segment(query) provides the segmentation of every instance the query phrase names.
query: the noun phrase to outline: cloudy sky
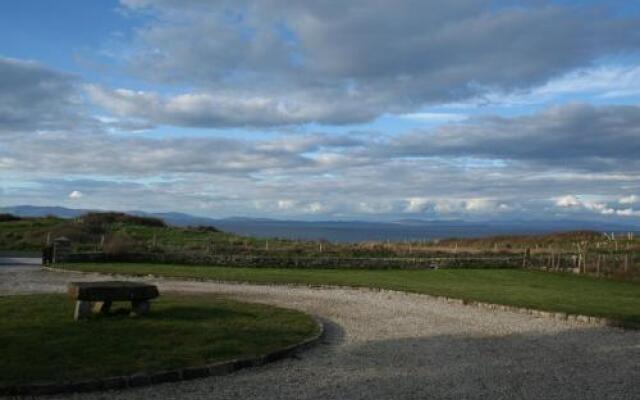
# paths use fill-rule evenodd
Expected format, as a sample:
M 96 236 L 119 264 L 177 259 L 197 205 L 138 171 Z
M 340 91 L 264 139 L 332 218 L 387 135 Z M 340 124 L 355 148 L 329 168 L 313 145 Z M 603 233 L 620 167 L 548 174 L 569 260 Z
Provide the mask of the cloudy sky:
M 212 217 L 247 216 L 276 218 L 393 220 L 399 218 L 444 219 L 602 219 L 640 223 L 640 5 L 635 1 L 555 0 L 389 0 L 243 1 L 186 0 L 54 1 L 24 0 L 0 4 L 0 206 L 25 204 L 125 210 L 178 211 Z

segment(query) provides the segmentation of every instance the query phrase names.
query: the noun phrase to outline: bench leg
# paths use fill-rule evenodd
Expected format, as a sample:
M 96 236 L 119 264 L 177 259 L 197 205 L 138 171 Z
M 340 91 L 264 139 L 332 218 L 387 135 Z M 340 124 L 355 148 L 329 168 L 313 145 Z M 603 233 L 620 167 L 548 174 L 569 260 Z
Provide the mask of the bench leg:
M 112 302 L 107 300 L 108 301 L 100 301 L 92 302 L 92 306 L 91 306 L 93 314 L 94 313 L 98 313 L 107 314 L 111 308 Z
M 145 300 L 146 301 L 138 301 L 132 302 L 132 311 L 135 315 L 140 316 L 146 315 L 150 310 L 150 302 Z
M 79 300 L 76 302 L 74 314 L 74 320 L 78 320 L 88 318 L 91 314 L 91 302 Z

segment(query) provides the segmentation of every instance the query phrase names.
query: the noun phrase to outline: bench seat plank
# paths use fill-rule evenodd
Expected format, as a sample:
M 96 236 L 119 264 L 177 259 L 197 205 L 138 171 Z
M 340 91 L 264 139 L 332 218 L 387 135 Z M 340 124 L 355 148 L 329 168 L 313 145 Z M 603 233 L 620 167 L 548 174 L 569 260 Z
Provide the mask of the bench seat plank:
M 106 281 L 102 282 L 71 282 L 68 287 L 68 295 L 75 300 L 84 301 L 146 301 L 158 297 L 159 293 L 157 286 L 145 283 L 124 281 Z

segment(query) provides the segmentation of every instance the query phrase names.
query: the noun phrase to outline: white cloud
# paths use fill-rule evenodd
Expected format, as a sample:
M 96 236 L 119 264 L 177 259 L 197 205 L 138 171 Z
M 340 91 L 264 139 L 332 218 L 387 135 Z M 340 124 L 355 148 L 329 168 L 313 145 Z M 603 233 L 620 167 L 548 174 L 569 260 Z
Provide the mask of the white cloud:
M 557 198 L 555 203 L 558 207 L 571 208 L 578 207 L 582 207 L 584 203 L 575 196 L 571 195 L 567 195 Z
M 616 213 L 617 211 L 612 208 L 610 208 L 607 204 L 600 202 L 584 202 L 584 206 L 586 209 L 594 211 L 599 213 L 603 215 L 611 215 Z
M 640 202 L 640 197 L 636 195 L 628 195 L 630 196 L 626 196 L 619 199 L 619 203 L 622 204 L 634 204 Z
M 279 200 L 277 204 L 278 204 L 278 208 L 282 210 L 287 210 L 291 209 L 295 206 L 295 202 L 292 200 Z
M 77 190 L 74 190 L 67 196 L 71 199 L 78 199 L 83 197 L 84 195 L 83 193 Z
M 406 199 L 406 206 L 404 211 L 408 213 L 421 213 L 427 208 L 432 205 L 432 200 L 425 198 L 416 197 L 412 198 Z
M 630 208 L 626 208 L 628 209 L 617 210 L 616 213 L 617 215 L 624 216 L 629 216 L 640 217 L 640 210 L 634 210 Z
M 324 211 L 325 211 L 326 207 L 320 202 L 312 202 L 305 207 L 305 210 L 313 214 L 318 214 Z
M 297 200 L 285 199 L 276 201 L 276 208 L 277 210 L 286 214 L 302 215 L 309 214 L 321 214 L 329 209 L 322 203 L 318 201 Z M 261 201 L 259 208 L 267 210 L 273 208 L 273 206 Z
M 383 199 L 381 200 L 373 200 L 361 201 L 356 204 L 353 211 L 359 213 L 377 215 L 383 215 L 395 212 L 395 201 L 391 201 Z
M 569 208 L 589 211 L 603 215 L 609 216 L 613 215 L 627 217 L 635 217 L 640 216 L 640 210 L 635 210 L 631 208 L 621 209 L 617 209 L 603 201 L 597 201 L 581 199 L 576 196 L 570 195 L 557 198 L 555 202 L 556 206 L 563 208 Z M 634 196 L 628 196 L 619 200 L 618 203 L 623 204 L 632 204 L 632 201 L 635 201 Z M 623 202 L 624 199 L 627 202 Z
M 497 200 L 489 198 L 470 198 L 466 199 L 456 198 L 435 198 L 413 197 L 405 200 L 404 204 L 403 212 L 408 213 L 422 213 L 432 210 L 437 214 L 447 215 L 448 214 L 491 214 L 497 212 L 509 211 L 510 207 L 507 204 L 498 202 Z
M 555 202 L 556 206 L 563 208 L 573 208 L 584 209 L 594 211 L 606 215 L 613 214 L 616 212 L 605 204 L 607 203 L 590 200 L 583 199 L 573 195 L 568 195 L 557 198 Z
M 492 199 L 482 198 L 472 198 L 465 201 L 465 210 L 472 212 L 479 212 L 481 213 L 491 211 L 495 211 L 497 207 L 496 201 Z

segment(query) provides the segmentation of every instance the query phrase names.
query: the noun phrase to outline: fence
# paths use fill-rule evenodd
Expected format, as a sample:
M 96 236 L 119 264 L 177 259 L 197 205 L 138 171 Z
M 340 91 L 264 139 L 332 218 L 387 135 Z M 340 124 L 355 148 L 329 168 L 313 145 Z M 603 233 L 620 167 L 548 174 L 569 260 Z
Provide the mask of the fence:
M 545 270 L 545 271 L 568 272 L 603 277 L 640 278 L 640 254 L 628 252 L 608 253 L 602 253 L 595 251 L 589 252 L 588 251 L 577 253 L 555 253 L 531 255 L 530 253 L 525 252 L 522 259 L 522 268 Z
M 182 252 L 122 252 L 113 254 L 103 252 L 81 253 L 72 253 L 67 257 L 66 262 L 109 262 L 156 263 L 234 267 L 311 268 L 396 269 L 477 268 L 519 268 L 583 274 L 601 277 L 614 277 L 633 280 L 640 279 L 640 254 L 633 252 L 611 252 L 585 251 L 574 253 L 539 253 L 533 254 L 528 250 L 521 254 L 502 256 L 476 256 L 464 255 L 444 257 L 346 257 L 324 256 L 298 256 L 291 254 L 286 257 L 280 256 L 233 254 L 210 254 L 200 251 Z

